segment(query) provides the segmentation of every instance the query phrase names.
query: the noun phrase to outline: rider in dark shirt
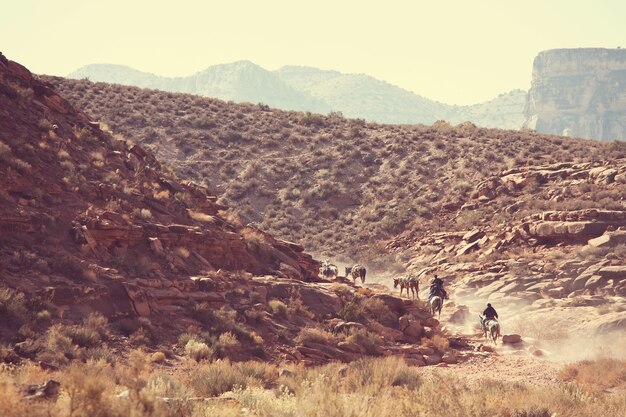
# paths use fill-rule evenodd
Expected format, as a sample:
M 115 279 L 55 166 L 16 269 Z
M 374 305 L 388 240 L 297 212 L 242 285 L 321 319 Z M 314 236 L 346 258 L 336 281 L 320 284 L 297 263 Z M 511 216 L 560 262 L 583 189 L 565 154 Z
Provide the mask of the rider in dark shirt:
M 484 327 L 487 321 L 490 320 L 494 320 L 498 318 L 498 314 L 496 310 L 492 306 L 489 302 L 486 309 L 483 312 L 483 327 Z
M 443 287 L 443 281 L 435 275 L 431 283 L 429 291 L 429 301 L 432 297 L 436 296 L 440 296 L 444 299 L 448 299 L 448 297 L 447 293 Z

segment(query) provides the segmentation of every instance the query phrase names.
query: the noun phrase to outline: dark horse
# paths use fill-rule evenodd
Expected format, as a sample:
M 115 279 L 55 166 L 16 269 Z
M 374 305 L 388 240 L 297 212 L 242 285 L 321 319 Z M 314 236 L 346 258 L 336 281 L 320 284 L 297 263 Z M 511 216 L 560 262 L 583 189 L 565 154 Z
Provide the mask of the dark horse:
M 479 315 L 480 319 L 481 327 L 483 331 L 483 335 L 485 339 L 490 338 L 497 346 L 497 340 L 500 335 L 500 325 L 497 319 L 493 318 L 490 318 L 485 321 L 483 316 Z
M 325 260 L 320 268 L 320 274 L 327 278 L 331 279 L 337 276 L 338 274 L 338 269 L 336 265 L 331 264 L 326 261 Z
M 366 269 L 365 267 L 358 264 L 353 265 L 355 266 L 349 267 L 345 267 L 345 272 L 346 278 L 352 277 L 352 280 L 353 278 L 355 285 L 356 283 L 357 278 L 361 278 L 361 283 L 365 282 L 366 273 Z

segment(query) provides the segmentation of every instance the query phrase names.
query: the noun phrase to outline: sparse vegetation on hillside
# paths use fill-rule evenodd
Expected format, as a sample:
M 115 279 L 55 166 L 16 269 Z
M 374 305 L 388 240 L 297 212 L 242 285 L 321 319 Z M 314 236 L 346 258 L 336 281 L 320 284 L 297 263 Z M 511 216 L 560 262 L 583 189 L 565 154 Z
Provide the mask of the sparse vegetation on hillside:
M 68 98 L 95 118 L 105 121 L 114 130 L 153 149 L 161 159 L 174 166 L 179 175 L 209 186 L 247 222 L 252 222 L 280 237 L 301 243 L 309 250 L 334 256 L 341 254 L 357 259 L 369 252 L 379 255 L 384 249 L 379 242 L 408 230 L 418 233 L 441 230 L 462 230 L 475 224 L 477 217 L 496 226 L 503 219 L 497 215 L 500 206 L 485 207 L 481 212 L 465 212 L 461 217 L 445 216 L 450 207 L 460 207 L 480 181 L 507 169 L 523 166 L 573 161 L 603 161 L 626 156 L 625 143 L 603 143 L 536 134 L 528 131 L 509 131 L 479 128 L 467 122 L 455 127 L 443 121 L 427 126 L 378 125 L 340 117 L 271 110 L 259 105 L 227 103 L 213 99 L 77 80 L 49 78 Z M 537 209 L 558 205 L 584 209 L 589 203 L 589 198 L 574 198 L 558 203 L 541 198 L 534 203 Z M 615 204 L 610 195 L 593 197 L 596 206 L 611 208 Z

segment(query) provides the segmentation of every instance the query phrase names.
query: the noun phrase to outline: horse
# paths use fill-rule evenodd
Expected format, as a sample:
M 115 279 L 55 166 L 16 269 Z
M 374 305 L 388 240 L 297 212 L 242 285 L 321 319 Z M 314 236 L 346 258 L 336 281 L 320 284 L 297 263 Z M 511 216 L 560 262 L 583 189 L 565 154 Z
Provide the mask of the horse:
M 365 282 L 366 273 L 366 269 L 365 267 L 358 264 L 353 265 L 355 266 L 349 267 L 345 267 L 345 272 L 346 278 L 347 278 L 351 277 L 354 281 L 355 285 L 356 283 L 357 278 L 361 278 L 361 283 Z
M 490 338 L 494 343 L 494 345 L 497 345 L 497 340 L 500 335 L 500 325 L 497 319 L 494 318 L 490 318 L 485 321 L 483 316 L 479 315 L 482 331 L 483 329 L 483 335 L 485 339 Z
M 331 279 L 337 276 L 338 274 L 338 268 L 336 265 L 328 263 L 325 260 L 319 270 L 321 275 L 327 278 Z
M 409 297 L 409 289 L 415 299 L 416 296 L 419 301 L 419 282 L 417 278 L 412 276 L 406 276 L 408 277 L 394 278 L 393 280 L 394 284 L 394 288 L 400 287 L 400 294 L 402 297 L 402 291 L 406 288 L 407 293 L 407 297 Z
M 429 300 L 431 311 L 431 313 L 434 317 L 435 313 L 438 313 L 438 317 L 440 318 L 442 308 L 443 304 L 443 298 L 437 295 L 432 297 Z

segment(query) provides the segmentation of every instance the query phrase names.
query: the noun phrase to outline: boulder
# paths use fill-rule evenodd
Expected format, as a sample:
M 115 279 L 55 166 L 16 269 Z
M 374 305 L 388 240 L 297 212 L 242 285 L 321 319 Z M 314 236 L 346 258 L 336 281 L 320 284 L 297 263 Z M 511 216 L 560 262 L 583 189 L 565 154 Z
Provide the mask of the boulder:
M 417 348 L 419 354 L 429 356 L 427 355 L 432 355 L 435 353 L 435 349 L 429 346 L 424 346 L 422 345 Z
M 439 326 L 439 320 L 435 319 L 433 316 L 422 321 L 423 326 L 434 328 Z
M 359 345 L 355 343 L 351 342 L 342 341 L 337 344 L 338 348 L 344 351 L 355 353 L 364 353 L 364 348 Z
M 53 380 L 49 380 L 43 384 L 39 385 L 28 385 L 22 388 L 22 392 L 24 396 L 24 400 L 54 400 L 58 397 L 59 393 L 60 386 L 60 382 Z
M 619 266 L 606 266 L 597 271 L 598 275 L 606 279 L 613 279 L 616 281 L 626 280 L 626 265 L 621 265 Z
M 372 322 L 369 326 L 369 330 L 374 332 L 382 337 L 386 340 L 395 342 L 404 338 L 404 333 L 399 330 L 388 327 L 376 322 Z
M 521 335 L 517 334 L 512 334 L 508 335 L 503 335 L 502 338 L 502 343 L 507 344 L 514 344 L 518 343 L 522 341 Z
M 424 360 L 416 358 L 408 357 L 404 357 L 404 359 L 405 363 L 409 366 L 416 366 L 421 367 L 426 365 L 426 363 Z
M 419 321 L 411 321 L 407 327 L 403 331 L 404 335 L 406 336 L 408 340 L 418 341 L 422 338 L 423 334 L 423 328 Z
M 469 243 L 471 243 L 485 236 L 485 232 L 481 230 L 477 229 L 475 229 L 468 232 L 463 236 L 463 240 Z
M 366 326 L 360 323 L 356 322 L 341 322 L 334 326 L 333 331 L 336 333 L 344 332 L 347 333 L 353 330 L 366 330 Z
M 390 310 L 398 313 L 403 311 L 404 304 L 404 300 L 401 298 L 387 294 L 377 294 L 371 297 L 373 299 L 378 299 L 384 302 Z
M 605 278 L 600 275 L 592 275 L 586 282 L 584 286 L 585 289 L 592 291 L 602 286 L 606 283 L 607 279 L 608 278 Z
M 442 357 L 442 362 L 446 363 L 447 364 L 456 364 L 458 361 L 458 356 L 457 352 L 453 351 L 446 351 Z
M 442 355 L 441 355 L 437 353 L 432 353 L 434 354 L 424 356 L 424 359 L 427 365 L 436 365 L 442 362 Z
M 456 255 L 457 256 L 461 256 L 470 253 L 470 252 L 479 248 L 479 244 L 478 240 L 463 246 L 459 249 L 457 250 Z
M 124 286 L 129 299 L 130 299 L 134 309 L 137 314 L 142 317 L 148 317 L 151 312 L 150 306 L 147 298 L 144 292 L 141 288 L 134 284 L 129 283 L 125 283 Z

